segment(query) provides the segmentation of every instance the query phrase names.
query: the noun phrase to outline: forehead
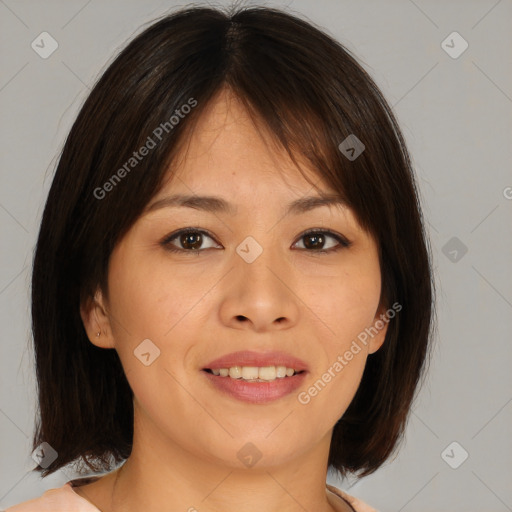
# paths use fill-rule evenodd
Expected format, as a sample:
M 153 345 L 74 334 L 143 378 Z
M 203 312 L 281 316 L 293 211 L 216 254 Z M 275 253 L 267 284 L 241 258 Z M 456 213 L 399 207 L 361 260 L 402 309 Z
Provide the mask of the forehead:
M 165 208 L 180 208 L 211 213 L 217 216 L 225 215 L 231 218 L 238 215 L 249 216 L 261 222 L 268 218 L 270 223 L 289 215 L 293 218 L 316 211 L 326 219 L 334 215 L 343 217 L 348 225 L 359 231 L 360 227 L 355 213 L 341 190 L 331 187 L 317 169 L 301 154 L 293 152 L 294 162 L 286 149 L 282 147 L 261 118 L 251 115 L 242 101 L 228 91 L 222 91 L 198 112 L 199 116 L 186 129 L 158 193 L 148 203 L 142 215 L 153 217 L 153 213 L 160 211 L 166 212 Z
M 172 184 L 174 188 L 185 189 L 189 187 L 188 192 L 212 187 L 219 190 L 225 190 L 227 194 L 241 193 L 243 188 L 248 192 L 270 187 L 276 194 L 279 188 L 289 190 L 290 194 L 301 195 L 308 191 L 333 195 L 336 191 L 327 186 L 321 175 L 300 154 L 293 154 L 301 168 L 301 172 L 284 148 L 279 145 L 262 120 L 251 115 L 244 104 L 230 91 L 224 89 L 206 105 L 193 127 L 185 136 L 174 159 L 166 179 L 167 188 Z

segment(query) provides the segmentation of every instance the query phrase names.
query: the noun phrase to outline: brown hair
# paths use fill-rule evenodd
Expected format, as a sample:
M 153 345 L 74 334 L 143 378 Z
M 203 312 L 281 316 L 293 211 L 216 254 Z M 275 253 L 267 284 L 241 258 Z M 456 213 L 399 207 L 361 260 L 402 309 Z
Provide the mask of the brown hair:
M 32 281 L 32 325 L 35 350 L 40 418 L 36 421 L 33 448 L 46 441 L 59 453 L 57 459 L 47 467 L 34 468 L 45 476 L 78 459 L 94 471 L 105 471 L 130 456 L 133 432 L 133 396 L 116 351 L 97 348 L 88 340 L 80 314 L 80 307 L 100 285 L 106 297 L 109 256 L 162 184 L 163 178 L 188 130 L 222 87 L 229 87 L 256 118 L 261 119 L 294 161 L 296 154 L 306 158 L 319 177 L 341 194 L 361 224 L 378 242 L 382 279 L 382 305 L 401 304 L 402 311 L 390 322 L 383 347 L 368 358 L 361 384 L 347 411 L 334 427 L 328 463 L 331 469 L 363 475 L 373 472 L 390 456 L 402 436 L 410 408 L 428 354 L 433 320 L 433 282 L 429 249 L 411 163 L 395 117 L 372 79 L 341 44 L 300 18 L 273 8 L 233 8 L 225 12 L 210 8 L 190 8 L 167 15 L 150 25 L 124 48 L 98 80 L 84 104 L 65 142 L 44 210 L 34 258 Z M 116 174 L 123 180 L 112 182 L 114 175 L 165 121 L 159 142 L 134 168 Z M 353 133 L 366 147 L 357 159 L 349 160 L 337 146 Z M 170 129 L 168 119 L 193 98 L 194 108 Z

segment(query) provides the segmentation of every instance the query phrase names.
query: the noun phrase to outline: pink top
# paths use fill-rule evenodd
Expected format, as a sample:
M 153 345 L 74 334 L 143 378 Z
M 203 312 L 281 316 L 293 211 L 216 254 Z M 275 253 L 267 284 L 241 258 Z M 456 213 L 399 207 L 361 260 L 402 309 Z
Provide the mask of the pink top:
M 39 497 L 16 505 L 5 510 L 5 512 L 102 512 L 84 498 L 73 491 L 72 481 L 69 481 L 61 487 L 48 490 Z M 376 510 L 357 499 L 348 495 L 334 486 L 326 484 L 327 489 L 341 498 L 351 506 L 355 512 L 377 512 Z

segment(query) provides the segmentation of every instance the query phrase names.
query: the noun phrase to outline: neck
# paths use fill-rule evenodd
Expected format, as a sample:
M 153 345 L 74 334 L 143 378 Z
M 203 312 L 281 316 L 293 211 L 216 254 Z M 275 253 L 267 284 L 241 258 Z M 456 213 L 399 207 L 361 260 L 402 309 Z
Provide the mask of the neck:
M 130 512 L 140 510 L 154 512 L 171 509 L 192 512 L 211 512 L 221 510 L 225 512 L 255 512 L 263 510 L 267 512 L 303 512 L 308 509 L 323 512 L 331 512 L 335 509 L 327 496 L 326 483 L 327 460 L 330 438 L 324 439 L 308 452 L 293 456 L 280 463 L 257 463 L 251 467 L 244 467 L 234 456 L 232 464 L 186 450 L 180 445 L 174 443 L 157 430 L 146 424 L 143 429 L 136 427 L 139 422 L 135 422 L 133 449 L 129 458 L 117 472 L 112 488 L 110 512 Z

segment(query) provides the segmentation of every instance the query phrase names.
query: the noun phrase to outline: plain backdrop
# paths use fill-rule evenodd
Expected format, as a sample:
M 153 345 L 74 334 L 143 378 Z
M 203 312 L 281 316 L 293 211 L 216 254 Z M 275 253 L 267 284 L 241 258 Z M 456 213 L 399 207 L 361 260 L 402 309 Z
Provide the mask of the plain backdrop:
M 432 244 L 438 292 L 438 332 L 430 373 L 415 403 L 400 453 L 375 474 L 359 481 L 338 481 L 330 474 L 328 481 L 358 496 L 383 512 L 415 512 L 484 510 L 488 512 L 512 511 L 512 420 L 512 277 L 510 266 L 512 251 L 511 223 L 512 201 L 511 145 L 512 119 L 512 4 L 511 0 L 447 1 L 408 0 L 376 1 L 297 0 L 261 2 L 257 4 L 281 7 L 320 26 L 351 50 L 374 78 L 395 110 L 413 158 Z M 0 509 L 40 495 L 44 490 L 63 484 L 74 475 L 63 470 L 43 480 L 31 472 L 31 438 L 36 407 L 29 302 L 32 255 L 45 199 L 65 137 L 92 84 L 117 51 L 150 20 L 186 4 L 160 0 L 74 0 L 70 1 L 0 0 L 0 146 L 1 150 L 0 191 L 0 323 L 1 327 L 0 380 Z M 59 44 L 54 53 L 44 60 L 30 45 L 45 31 Z M 209 3 L 220 7 L 228 2 Z

